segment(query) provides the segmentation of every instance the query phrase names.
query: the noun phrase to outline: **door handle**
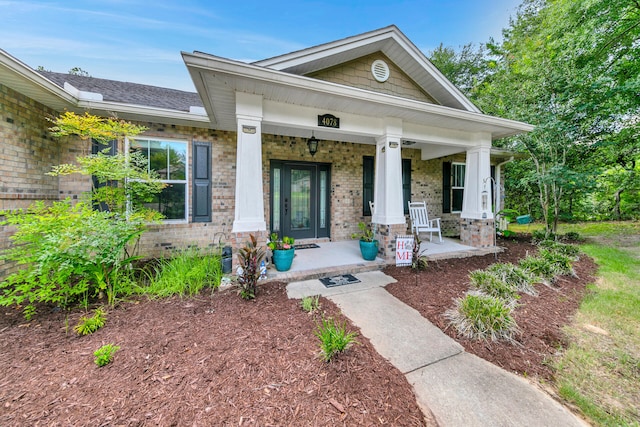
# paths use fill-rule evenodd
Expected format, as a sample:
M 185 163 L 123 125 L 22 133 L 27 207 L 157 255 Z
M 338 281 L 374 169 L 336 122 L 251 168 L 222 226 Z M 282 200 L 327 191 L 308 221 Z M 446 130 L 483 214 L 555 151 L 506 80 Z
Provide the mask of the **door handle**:
M 285 198 L 284 209 L 284 214 L 287 215 L 288 211 L 288 198 Z

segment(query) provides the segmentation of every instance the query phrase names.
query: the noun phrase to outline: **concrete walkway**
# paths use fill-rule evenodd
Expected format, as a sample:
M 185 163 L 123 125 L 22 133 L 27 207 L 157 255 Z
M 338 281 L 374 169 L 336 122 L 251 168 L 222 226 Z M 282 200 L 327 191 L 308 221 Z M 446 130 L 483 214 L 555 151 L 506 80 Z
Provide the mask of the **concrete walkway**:
M 330 288 L 326 288 L 318 279 L 291 283 L 287 286 L 288 298 L 301 298 L 305 296 L 322 295 L 333 301 L 370 341 L 379 353 L 403 373 L 414 389 L 417 401 L 426 414 L 432 413 L 440 426 L 583 426 L 587 425 L 548 395 L 529 382 L 465 351 L 460 345 L 410 307 L 388 293 L 383 287 L 396 280 L 379 271 L 356 274 L 361 283 Z

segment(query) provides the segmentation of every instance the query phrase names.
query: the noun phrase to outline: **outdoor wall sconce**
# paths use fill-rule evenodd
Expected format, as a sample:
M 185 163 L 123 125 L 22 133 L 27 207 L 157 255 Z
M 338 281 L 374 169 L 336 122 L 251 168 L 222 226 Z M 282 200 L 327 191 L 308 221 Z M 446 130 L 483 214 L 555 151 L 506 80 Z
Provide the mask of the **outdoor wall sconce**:
M 309 151 L 309 152 L 312 157 L 317 153 L 319 140 L 314 137 L 313 132 L 312 133 L 312 137 L 308 139 L 307 143 Z
M 390 142 L 389 143 L 389 147 L 392 148 L 397 148 L 399 144 L 397 141 L 392 141 Z

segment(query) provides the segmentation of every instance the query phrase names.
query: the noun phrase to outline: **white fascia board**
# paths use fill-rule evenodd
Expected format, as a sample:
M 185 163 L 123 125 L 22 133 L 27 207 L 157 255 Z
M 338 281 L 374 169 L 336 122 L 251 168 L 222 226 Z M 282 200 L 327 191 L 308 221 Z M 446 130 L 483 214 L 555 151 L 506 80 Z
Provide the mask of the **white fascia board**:
M 264 101 L 263 124 L 281 125 L 285 125 L 296 128 L 305 129 L 312 129 L 318 132 L 328 133 L 357 135 L 375 138 L 383 133 L 382 119 L 378 119 L 372 120 L 371 117 L 347 113 L 340 113 L 340 129 L 326 128 L 319 128 L 317 125 L 317 116 L 327 113 L 327 111 L 311 107 L 303 107 L 298 105 L 288 104 L 272 101 Z
M 393 33 L 392 36 L 404 49 L 417 62 L 425 69 L 428 70 L 429 74 L 459 102 L 469 111 L 478 113 L 482 113 L 465 95 L 442 74 L 415 45 L 406 36 L 398 31 Z
M 289 86 L 296 89 L 307 90 L 327 95 L 351 98 L 393 107 L 406 109 L 468 121 L 491 126 L 510 128 L 514 134 L 533 130 L 534 126 L 524 123 L 444 106 L 436 105 L 353 87 L 269 69 L 241 62 L 206 54 L 199 53 L 189 54 L 183 52 L 183 58 L 188 68 L 204 72 L 208 71 L 261 81 L 269 84 Z M 196 87 L 205 89 L 206 85 L 201 77 L 194 80 Z M 205 104 L 209 104 L 209 100 L 205 99 Z
M 63 101 L 70 104 L 74 104 L 77 102 L 77 98 L 68 93 L 62 88 L 51 81 L 18 59 L 12 56 L 2 49 L 0 49 L 0 64 L 5 67 L 13 73 L 18 76 L 28 84 L 39 89 L 49 93 L 59 98 Z
M 189 67 L 186 59 L 194 55 L 183 51 L 182 51 L 181 54 L 191 78 L 197 93 L 199 94 L 204 106 L 204 108 L 209 118 L 211 125 L 215 127 L 219 124 L 218 118 L 216 117 L 214 109 L 211 103 L 211 95 L 208 87 L 204 80 L 204 76 L 200 69 Z
M 459 130 L 430 126 L 426 126 L 413 123 L 404 123 L 403 139 L 412 141 L 436 144 L 449 145 L 454 145 L 464 147 L 470 147 L 475 145 L 475 137 L 473 132 L 467 132 Z
M 421 148 L 421 160 L 430 160 L 443 157 L 466 152 L 466 148 L 458 146 L 430 146 Z
M 279 70 L 290 68 L 318 59 L 337 54 L 381 41 L 389 38 L 389 34 L 395 26 L 387 27 L 371 32 L 323 44 L 267 59 L 254 62 L 252 64 L 258 66 Z

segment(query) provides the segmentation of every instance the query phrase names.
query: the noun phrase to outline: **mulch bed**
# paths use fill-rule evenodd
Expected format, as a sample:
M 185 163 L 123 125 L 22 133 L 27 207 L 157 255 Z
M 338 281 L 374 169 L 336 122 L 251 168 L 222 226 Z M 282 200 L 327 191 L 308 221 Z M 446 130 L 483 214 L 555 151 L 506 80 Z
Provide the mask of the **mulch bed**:
M 318 358 L 318 342 L 314 334 L 319 315 L 311 316 L 301 310 L 298 300 L 287 300 L 284 283 L 262 284 L 256 301 L 242 301 L 233 289 L 192 298 L 151 301 L 141 299 L 123 303 L 108 312 L 107 326 L 90 336 L 78 337 L 72 329 L 84 311 L 63 312 L 44 308 L 28 323 L 19 310 L 0 307 L 0 425 L 297 425 L 436 425 L 432 418 L 422 415 L 404 375 L 377 354 L 367 339 L 359 335 L 359 343 L 327 364 Z M 553 378 L 547 360 L 555 354 L 563 339 L 561 328 L 570 321 L 597 266 L 585 256 L 574 266 L 579 278 L 562 277 L 553 289 L 540 285 L 538 297 L 523 296 L 514 316 L 522 331 L 518 346 L 505 343 L 474 342 L 459 338 L 442 315 L 469 288 L 468 273 L 497 261 L 491 256 L 434 261 L 418 276 L 409 268 L 388 267 L 385 271 L 399 281 L 386 287 L 388 291 L 414 308 L 471 352 L 512 372 L 543 378 Z M 498 255 L 498 262 L 514 262 L 537 249 L 527 239 L 500 241 L 507 250 Z M 99 369 L 93 362 L 93 351 L 108 342 L 121 346 L 112 364 Z M 357 330 L 328 299 L 320 299 L 324 313 L 346 323 L 349 330 Z
M 272 283 L 261 286 L 257 301 L 242 301 L 234 289 L 183 299 L 177 298 L 155 301 L 139 300 L 121 304 L 108 312 L 107 325 L 92 335 L 79 337 L 72 330 L 83 312 L 43 311 L 28 323 L 19 311 L 11 308 L 0 309 L 0 425 L 110 425 L 150 425 L 282 426 L 371 425 L 418 426 L 435 424 L 424 417 L 417 405 L 411 387 L 401 373 L 375 352 L 366 337 L 358 337 L 359 343 L 327 364 L 318 358 L 318 342 L 314 334 L 318 319 L 302 311 L 297 300 L 287 300 L 284 283 Z M 93 363 L 93 351 L 108 342 L 121 346 L 110 365 L 100 368 Z M 327 316 L 345 320 L 330 301 L 321 298 L 321 305 Z M 357 329 L 347 321 L 348 330 Z M 64 330 L 67 315 L 69 328 Z
M 473 341 L 459 336 L 453 327 L 449 327 L 444 312 L 454 306 L 454 299 L 461 297 L 469 290 L 469 272 L 485 268 L 495 262 L 507 262 L 516 263 L 528 254 L 535 254 L 538 249 L 530 243 L 530 236 L 520 235 L 517 239 L 501 239 L 498 244 L 506 249 L 496 259 L 494 255 L 456 259 L 430 261 L 426 270 L 417 275 L 409 268 L 388 267 L 384 271 L 399 281 L 385 287 L 389 292 L 418 311 L 426 318 L 460 343 L 466 350 L 507 370 L 524 376 L 542 379 L 553 379 L 553 372 L 549 362 L 565 343 L 562 328 L 569 323 L 586 292 L 586 285 L 593 282 L 597 267 L 590 257 L 583 256 L 573 265 L 578 277 L 560 277 L 552 287 L 537 284 L 538 296 L 523 295 L 519 301 L 520 306 L 514 310 L 514 318 L 523 333 L 516 338 L 520 345 L 515 345 L 504 342 Z

